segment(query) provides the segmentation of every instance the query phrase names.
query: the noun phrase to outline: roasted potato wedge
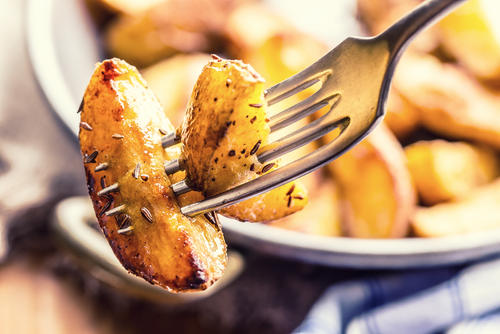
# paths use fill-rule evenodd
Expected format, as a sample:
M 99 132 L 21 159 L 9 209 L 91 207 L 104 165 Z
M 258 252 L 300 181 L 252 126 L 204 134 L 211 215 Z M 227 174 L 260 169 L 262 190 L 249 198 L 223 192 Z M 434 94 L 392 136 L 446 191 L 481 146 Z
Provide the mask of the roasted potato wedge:
M 432 141 L 420 141 L 405 148 L 409 169 L 422 202 L 429 205 L 435 204 L 464 196 L 476 187 L 492 181 L 499 174 L 500 162 L 496 154 L 492 150 L 462 142 L 449 142 L 442 140 L 434 140 Z
M 223 32 L 224 23 L 237 0 L 170 0 L 135 16 L 121 16 L 110 24 L 105 36 L 106 44 L 111 55 L 122 58 L 138 67 L 144 67 L 177 53 L 188 53 L 208 51 L 217 48 L 218 44 L 224 39 Z
M 405 139 L 417 129 L 420 125 L 419 110 L 405 99 L 398 91 L 396 87 L 393 86 L 388 97 L 386 109 L 386 115 L 384 119 L 385 123 L 398 139 Z
M 421 123 L 430 130 L 446 137 L 470 140 L 490 145 L 496 148 L 500 148 L 500 98 L 484 88 L 476 81 L 452 65 L 441 63 L 432 56 L 419 56 L 407 54 L 401 60 L 394 78 L 394 84 L 398 89 L 402 96 L 419 110 Z
M 135 68 L 116 58 L 99 63 L 86 90 L 81 109 L 81 119 L 80 142 L 89 191 L 99 223 L 114 252 L 126 269 L 152 283 L 173 291 L 202 290 L 214 283 L 223 273 L 226 263 L 226 247 L 220 227 L 212 215 L 190 218 L 181 214 L 179 205 L 198 200 L 200 195 L 192 192 L 179 198 L 175 197 L 169 186 L 185 177 L 184 172 L 179 172 L 171 176 L 164 174 L 163 161 L 179 157 L 180 151 L 178 146 L 163 150 L 159 128 L 170 131 L 174 129 L 157 100 Z
M 445 50 L 455 58 L 459 63 L 463 65 L 478 77 L 485 80 L 500 83 L 500 10 L 497 0 L 469 0 L 437 23 L 436 27 L 440 37 L 440 41 Z
M 141 72 L 148 85 L 156 95 L 167 116 L 176 128 L 180 127 L 183 119 L 190 96 L 199 74 L 210 58 L 209 54 L 191 54 L 189 55 L 177 55 L 167 59 L 141 70 Z
M 332 180 L 325 180 L 321 175 L 315 174 L 315 181 L 313 185 L 311 182 L 306 183 L 307 189 L 316 189 L 310 192 L 309 203 L 304 209 L 294 214 L 272 222 L 267 224 L 271 226 L 304 233 L 317 235 L 330 236 L 342 236 L 340 209 L 340 201 L 338 188 Z
M 183 146 L 183 160 L 191 186 L 207 195 L 213 195 L 255 178 L 276 168 L 278 163 L 261 164 L 256 157 L 260 148 L 267 144 L 270 131 L 266 118 L 263 79 L 249 66 L 240 61 L 230 61 L 215 57 L 203 70 L 195 86 L 182 128 L 181 139 Z M 221 210 L 222 214 L 245 221 L 264 221 L 273 220 L 290 214 L 303 208 L 307 201 L 305 188 L 298 182 L 293 182 L 271 191 Z
M 418 208 L 415 213 L 412 219 L 412 226 L 416 235 L 422 237 L 441 237 L 471 233 L 496 229 L 500 228 L 500 178 L 493 182 L 493 183 L 477 188 L 465 197 L 453 202 L 440 204 L 426 208 Z
M 399 143 L 385 126 L 381 124 L 363 141 L 339 158 L 327 165 L 340 189 L 343 228 L 348 236 L 363 238 L 393 238 L 406 236 L 408 230 L 409 220 L 415 205 L 415 191 L 406 164 L 404 153 Z

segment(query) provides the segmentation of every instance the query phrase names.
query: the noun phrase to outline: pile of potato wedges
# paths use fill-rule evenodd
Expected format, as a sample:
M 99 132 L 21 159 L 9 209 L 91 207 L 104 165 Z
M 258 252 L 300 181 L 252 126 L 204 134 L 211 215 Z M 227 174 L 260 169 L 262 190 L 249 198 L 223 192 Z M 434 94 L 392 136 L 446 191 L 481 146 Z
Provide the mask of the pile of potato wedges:
M 272 226 L 312 234 L 366 238 L 436 237 L 483 231 L 500 227 L 500 9 L 495 0 L 470 0 L 418 37 L 403 57 L 396 71 L 387 105 L 385 122 L 357 146 L 319 171 L 305 177 L 301 180 L 309 191 L 309 202 L 301 212 L 267 223 Z M 139 68 L 146 81 L 162 105 L 165 114 L 176 128 L 180 127 L 193 88 L 204 66 L 209 62 L 211 53 L 251 64 L 265 80 L 265 86 L 270 86 L 300 71 L 323 55 L 330 47 L 302 32 L 259 1 L 240 0 L 86 0 L 94 16 L 109 56 L 120 58 Z M 421 0 L 358 0 L 358 14 L 360 22 L 369 36 L 379 33 Z M 297 102 L 311 93 L 313 87 L 300 94 L 267 109 L 270 113 Z M 282 160 L 294 159 L 314 149 L 321 141 L 306 146 Z M 302 122 L 314 120 L 317 114 Z

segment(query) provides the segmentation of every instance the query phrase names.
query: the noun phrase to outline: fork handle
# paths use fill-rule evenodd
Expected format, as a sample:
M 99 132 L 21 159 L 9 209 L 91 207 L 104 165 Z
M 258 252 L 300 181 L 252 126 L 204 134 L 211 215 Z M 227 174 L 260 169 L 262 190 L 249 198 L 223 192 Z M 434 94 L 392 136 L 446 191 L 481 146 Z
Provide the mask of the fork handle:
M 416 35 L 418 33 L 434 22 L 439 19 L 461 3 L 467 0 L 427 0 L 403 17 L 376 38 L 388 40 L 391 53 L 392 59 L 397 61 L 399 57 L 409 43 Z

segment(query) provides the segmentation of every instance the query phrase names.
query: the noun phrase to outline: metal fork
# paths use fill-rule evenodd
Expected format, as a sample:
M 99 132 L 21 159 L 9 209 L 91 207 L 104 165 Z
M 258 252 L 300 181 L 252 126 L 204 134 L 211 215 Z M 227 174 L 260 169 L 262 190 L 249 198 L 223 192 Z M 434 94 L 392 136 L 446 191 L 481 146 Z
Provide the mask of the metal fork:
M 270 117 L 270 125 L 272 132 L 283 128 L 329 105 L 329 111 L 316 120 L 298 130 L 286 135 L 261 149 L 257 159 L 262 163 L 272 160 L 321 137 L 335 129 L 340 129 L 340 134 L 332 141 L 303 157 L 276 170 L 204 200 L 184 206 L 181 210 L 183 214 L 190 216 L 222 208 L 263 193 L 309 173 L 338 157 L 360 141 L 381 121 L 385 113 L 385 104 L 394 70 L 403 51 L 416 34 L 456 6 L 466 0 L 429 0 L 424 2 L 379 35 L 371 38 L 359 38 L 349 37 L 316 62 L 301 72 L 273 86 L 265 91 L 265 97 L 268 105 L 272 105 L 301 91 L 321 81 L 321 88 L 308 98 Z M 191 190 L 186 179 L 171 186 L 175 194 L 181 194 Z M 161 142 L 165 148 L 180 141 L 174 132 L 165 136 Z M 181 168 L 178 159 L 165 164 L 166 174 L 174 173 Z

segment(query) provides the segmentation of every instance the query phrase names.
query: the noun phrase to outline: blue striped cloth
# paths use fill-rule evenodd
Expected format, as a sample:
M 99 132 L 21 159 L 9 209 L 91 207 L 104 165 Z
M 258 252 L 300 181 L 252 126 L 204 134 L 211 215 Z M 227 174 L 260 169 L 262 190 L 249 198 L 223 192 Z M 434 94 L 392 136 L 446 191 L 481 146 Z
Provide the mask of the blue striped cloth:
M 344 333 L 353 334 L 430 333 L 443 332 L 453 334 L 500 333 L 500 258 L 472 265 L 462 270 L 450 269 L 439 269 L 397 274 L 338 284 L 327 289 L 310 311 L 303 322 L 293 333 Z

